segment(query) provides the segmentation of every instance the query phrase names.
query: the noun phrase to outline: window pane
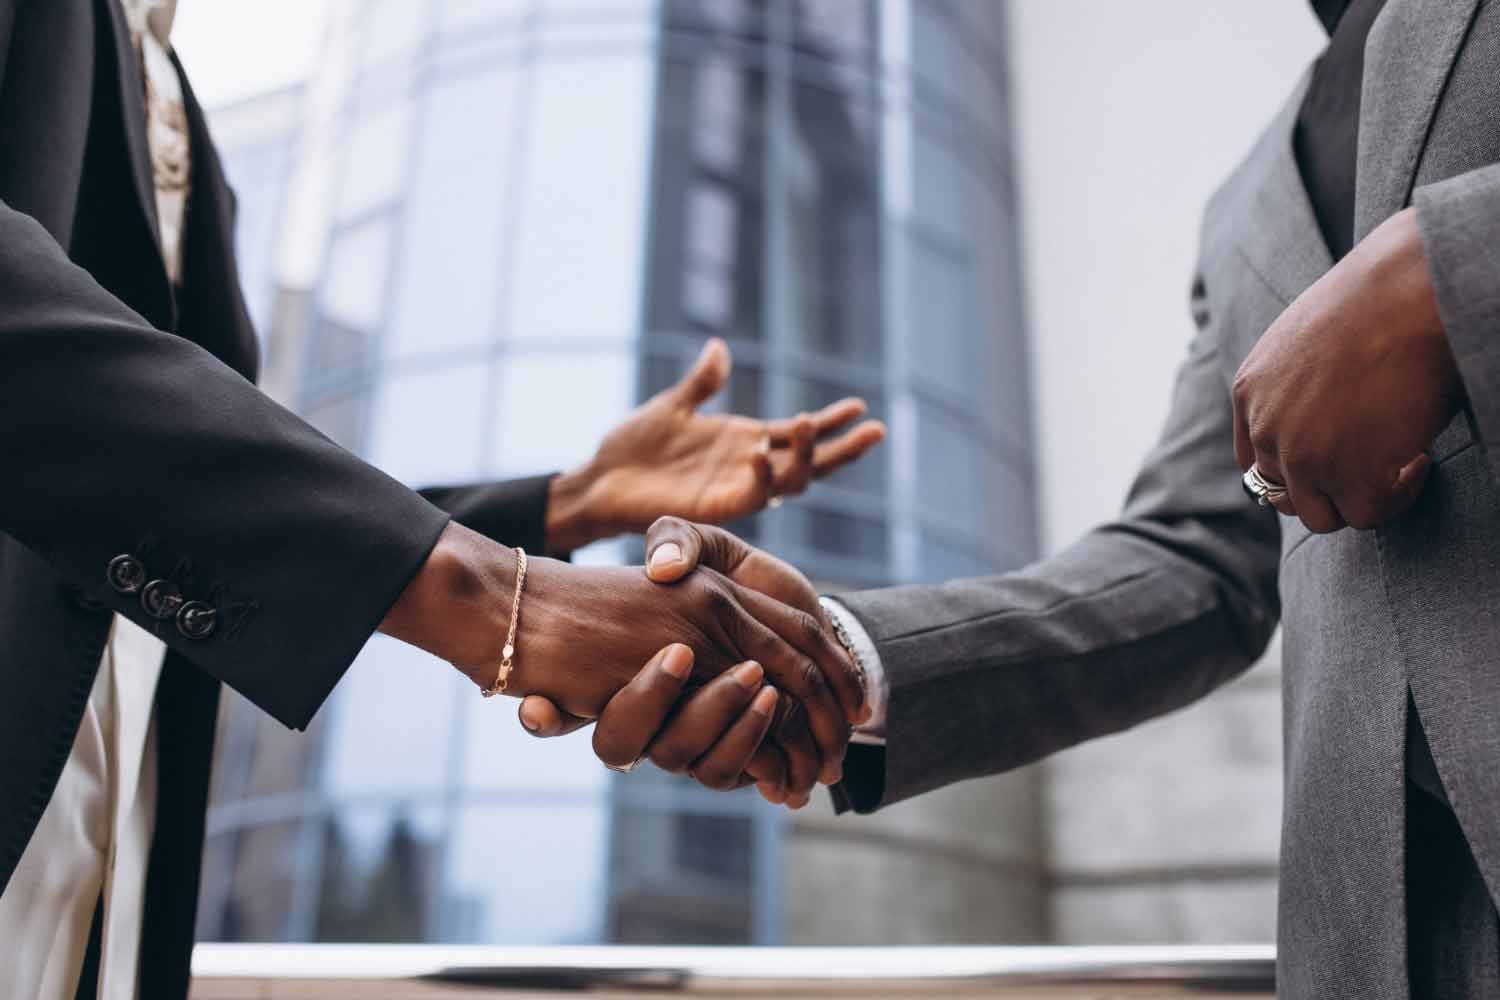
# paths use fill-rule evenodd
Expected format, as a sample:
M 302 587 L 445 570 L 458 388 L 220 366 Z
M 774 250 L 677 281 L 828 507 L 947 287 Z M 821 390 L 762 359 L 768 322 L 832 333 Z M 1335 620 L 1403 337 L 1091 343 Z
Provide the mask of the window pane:
M 483 364 L 468 364 L 434 370 L 422 370 L 390 376 L 381 385 L 376 396 L 368 456 L 371 462 L 407 484 L 418 487 L 477 479 L 485 419 L 487 369 Z
M 521 793 L 605 794 L 609 772 L 600 766 L 591 746 L 592 730 L 587 729 L 571 735 L 539 742 L 516 723 L 514 705 L 504 699 L 464 698 L 463 703 L 463 785 L 470 790 L 509 790 Z
M 555 802 L 543 804 L 465 807 L 453 832 L 448 861 L 444 908 L 452 922 L 442 930 L 447 941 L 526 944 L 573 944 L 598 942 L 602 933 L 608 815 L 603 802 Z M 504 724 L 516 726 L 512 717 Z
M 339 217 L 346 219 L 365 213 L 393 199 L 401 186 L 407 154 L 409 150 L 412 112 L 410 102 L 404 101 L 359 119 L 352 127 L 345 146 L 342 186 L 339 195 Z
M 391 228 L 388 218 L 372 220 L 342 234 L 335 241 L 329 260 L 323 287 L 322 312 L 340 324 L 364 330 L 376 328 L 384 313 L 386 301 L 386 284 L 391 252 Z
M 594 59 L 584 62 L 556 60 L 535 66 L 533 78 L 520 211 L 511 336 L 521 338 L 632 336 L 638 327 L 643 264 L 642 234 L 646 216 L 646 167 L 648 163 L 654 66 L 645 55 Z
M 582 358 L 566 356 L 510 357 L 501 363 L 497 383 L 496 418 L 488 467 L 494 475 L 513 476 L 541 473 L 578 464 L 592 455 L 601 438 L 634 404 L 635 356 L 622 352 L 609 353 L 597 352 Z
M 338 686 L 329 708 L 333 715 L 326 739 L 322 782 L 325 793 L 336 796 L 356 794 L 413 794 L 442 788 L 450 768 L 455 704 L 460 686 L 469 684 L 451 666 L 408 644 L 377 634 L 365 647 Z
M 432 940 L 437 907 L 432 890 L 441 860 L 440 814 L 435 808 L 375 807 L 346 808 L 321 820 L 319 852 L 322 875 L 315 906 L 313 939 L 324 942 L 408 942 Z
M 366 33 L 364 44 L 364 65 L 371 66 L 402 52 L 408 52 L 422 41 L 426 25 L 428 6 L 427 0 L 368 0 L 365 13 Z
M 508 152 L 514 127 L 515 74 L 505 71 L 463 78 L 433 90 L 424 107 L 425 121 L 409 196 L 404 246 L 388 355 L 402 357 L 472 346 L 488 341 L 495 324 L 495 310 L 505 272 L 506 247 L 515 245 L 502 211 L 511 188 Z

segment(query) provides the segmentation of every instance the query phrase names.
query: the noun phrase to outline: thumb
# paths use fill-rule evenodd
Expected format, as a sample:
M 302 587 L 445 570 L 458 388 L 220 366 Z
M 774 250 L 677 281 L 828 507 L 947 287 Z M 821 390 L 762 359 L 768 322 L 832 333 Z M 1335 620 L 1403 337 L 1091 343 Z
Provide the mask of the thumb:
M 677 517 L 665 516 L 656 520 L 646 533 L 647 575 L 654 582 L 664 584 L 676 582 L 690 573 L 699 564 L 704 540 L 694 524 Z
M 531 695 L 523 699 L 518 709 L 518 717 L 523 727 L 534 736 L 542 738 L 566 735 L 588 724 L 591 720 L 577 717 L 565 712 L 549 699 L 539 695 Z
M 673 391 L 680 401 L 694 410 L 709 400 L 723 387 L 729 376 L 732 364 L 729 348 L 723 339 L 715 337 L 707 341 L 692 367 L 675 386 Z
M 647 574 L 652 581 L 659 583 L 674 583 L 701 565 L 730 577 L 754 550 L 738 537 L 716 526 L 689 522 L 673 516 L 664 516 L 653 523 L 646 536 Z

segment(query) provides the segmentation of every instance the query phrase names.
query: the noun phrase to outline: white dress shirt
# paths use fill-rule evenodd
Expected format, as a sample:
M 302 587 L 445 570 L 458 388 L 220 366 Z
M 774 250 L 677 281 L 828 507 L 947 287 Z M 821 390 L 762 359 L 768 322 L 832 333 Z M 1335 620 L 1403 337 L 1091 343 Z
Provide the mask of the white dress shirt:
M 826 614 L 843 629 L 848 638 L 850 647 L 865 675 L 867 697 L 872 710 L 870 719 L 856 728 L 851 737 L 852 742 L 875 745 L 884 745 L 889 697 L 889 685 L 876 646 L 859 620 L 843 605 L 833 598 L 820 597 L 820 602 Z
M 140 941 L 148 861 L 155 820 L 157 783 L 154 700 L 165 651 L 164 643 L 124 618 L 115 616 L 75 741 L 52 796 L 0 900 L 0 987 L 4 995 L 42 1000 L 70 1000 L 75 996 L 96 906 L 103 902 L 97 996 L 102 1000 L 137 1000 Z M 187 205 L 188 139 L 179 78 L 166 52 L 176 0 L 122 0 L 146 81 L 147 134 L 152 163 L 163 261 L 174 285 L 180 281 L 182 228 Z

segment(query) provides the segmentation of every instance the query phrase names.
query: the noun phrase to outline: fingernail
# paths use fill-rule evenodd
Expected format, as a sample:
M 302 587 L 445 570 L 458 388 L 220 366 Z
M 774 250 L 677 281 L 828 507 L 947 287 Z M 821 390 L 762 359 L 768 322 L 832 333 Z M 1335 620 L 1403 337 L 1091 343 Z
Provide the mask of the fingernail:
M 653 551 L 649 560 L 649 566 L 653 569 L 663 569 L 682 562 L 683 557 L 681 546 L 674 542 L 664 542 Z
M 842 762 L 834 759 L 823 766 L 820 778 L 821 783 L 827 785 L 837 784 L 841 780 L 843 775 L 842 768 Z
M 678 644 L 674 644 L 666 651 L 661 663 L 661 668 L 670 675 L 680 680 L 687 677 L 693 667 L 693 656 L 691 651 L 688 647 Z
M 754 661 L 748 661 L 734 669 L 733 674 L 736 681 L 743 687 L 747 689 L 752 689 L 756 687 L 764 676 L 764 672 L 760 664 Z
M 757 789 L 760 795 L 767 801 L 773 804 L 782 804 L 784 801 L 784 795 L 781 790 L 776 784 L 766 781 L 759 781 L 757 784 Z
M 764 717 L 770 717 L 774 712 L 778 697 L 777 691 L 774 687 L 766 686 L 757 693 L 750 706 L 750 710 Z
M 521 713 L 520 720 L 524 728 L 529 731 L 535 733 L 539 728 L 537 723 L 533 720 L 527 717 L 526 713 Z
M 868 722 L 872 716 L 873 712 L 872 706 L 868 702 L 864 702 L 856 714 L 855 724 L 858 725 Z

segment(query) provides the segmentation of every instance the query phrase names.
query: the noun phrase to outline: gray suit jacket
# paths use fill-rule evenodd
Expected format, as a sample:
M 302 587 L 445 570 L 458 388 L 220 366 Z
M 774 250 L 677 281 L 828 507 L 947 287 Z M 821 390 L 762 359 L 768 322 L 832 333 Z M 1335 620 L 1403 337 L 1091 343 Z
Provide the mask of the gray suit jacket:
M 1123 515 L 1053 558 L 1006 576 L 840 595 L 874 639 L 891 684 L 885 753 L 851 758 L 846 794 L 864 811 L 961 779 L 1001 771 L 1188 704 L 1243 670 L 1261 654 L 1279 619 L 1284 629 L 1285 808 L 1279 911 L 1280 991 L 1288 997 L 1406 997 L 1407 989 L 1404 865 L 1405 720 L 1410 690 L 1425 725 L 1439 775 L 1493 899 L 1500 884 L 1500 486 L 1500 353 L 1500 0 L 1390 0 L 1368 41 L 1358 164 L 1356 236 L 1414 201 L 1437 286 L 1440 311 L 1468 391 L 1469 406 L 1432 446 L 1436 467 L 1416 508 L 1378 530 L 1318 536 L 1246 501 L 1232 452 L 1230 383 L 1242 359 L 1282 309 L 1331 266 L 1290 149 L 1301 85 L 1207 209 L 1191 306 L 1197 329 L 1178 377 L 1168 423 L 1129 494 Z

